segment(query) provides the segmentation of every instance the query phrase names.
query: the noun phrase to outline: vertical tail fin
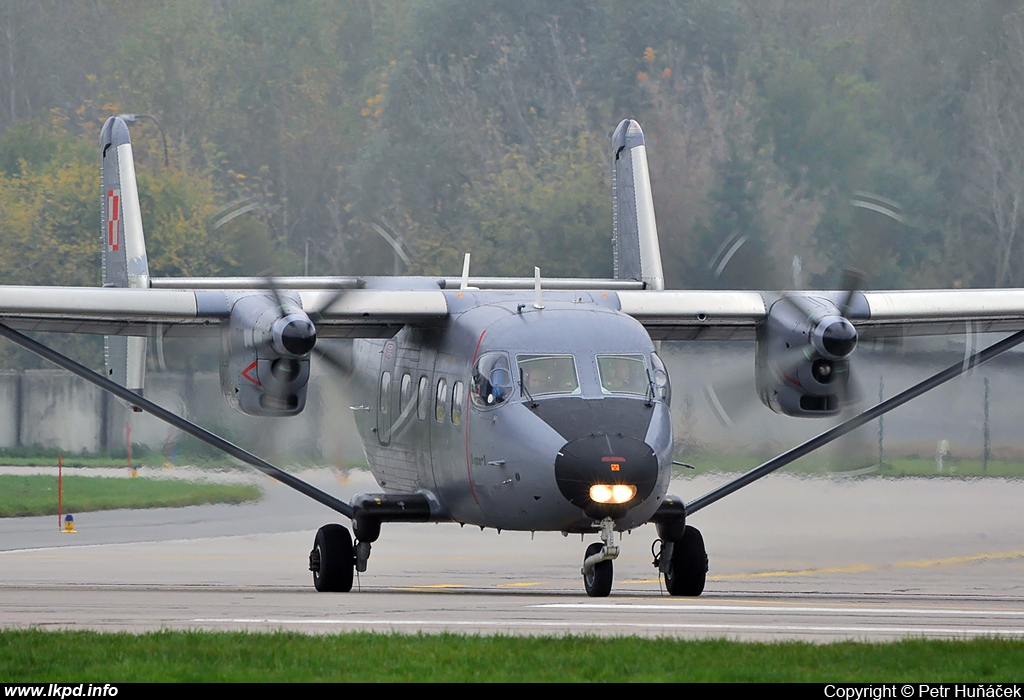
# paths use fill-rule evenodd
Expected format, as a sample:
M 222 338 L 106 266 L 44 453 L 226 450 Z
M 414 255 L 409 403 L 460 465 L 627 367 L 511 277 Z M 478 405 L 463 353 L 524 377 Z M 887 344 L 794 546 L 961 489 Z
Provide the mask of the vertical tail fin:
M 641 279 L 649 289 L 664 290 L 664 276 L 652 197 L 644 136 L 639 124 L 633 120 L 622 120 L 612 135 L 613 250 L 615 279 Z
M 127 126 L 119 117 L 110 117 L 101 129 L 101 219 L 103 255 L 103 287 L 149 288 L 149 273 L 131 142 Z M 105 338 L 105 359 L 108 378 L 141 395 L 143 391 L 147 345 L 147 338 L 115 336 Z

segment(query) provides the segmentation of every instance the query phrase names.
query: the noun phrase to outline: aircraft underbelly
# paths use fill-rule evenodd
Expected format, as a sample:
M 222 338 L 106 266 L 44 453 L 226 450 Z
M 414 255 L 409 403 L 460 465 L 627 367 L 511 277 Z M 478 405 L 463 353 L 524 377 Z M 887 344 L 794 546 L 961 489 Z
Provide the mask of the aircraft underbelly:
M 422 468 L 416 451 L 401 445 L 393 444 L 383 448 L 377 444 L 371 443 L 366 447 L 367 459 L 374 477 L 386 492 L 401 493 L 413 493 L 424 487 L 421 481 Z

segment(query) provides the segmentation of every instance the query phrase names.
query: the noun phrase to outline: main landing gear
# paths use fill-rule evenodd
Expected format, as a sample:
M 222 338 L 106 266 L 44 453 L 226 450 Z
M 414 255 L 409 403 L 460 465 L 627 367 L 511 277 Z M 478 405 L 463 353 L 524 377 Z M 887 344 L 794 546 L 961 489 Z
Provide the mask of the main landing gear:
M 348 592 L 352 589 L 356 559 L 354 546 L 349 532 L 344 526 L 337 524 L 329 524 L 320 528 L 316 535 L 313 548 L 309 557 L 309 568 L 313 575 L 314 586 L 318 592 Z
M 656 548 L 660 542 L 660 549 L 655 553 L 654 564 L 663 576 L 668 594 L 675 596 L 699 596 L 704 590 L 708 568 L 708 558 L 701 533 L 695 527 L 685 526 L 682 533 L 663 533 L 659 526 L 659 533 L 664 536 L 653 544 Z M 678 534 L 676 539 L 669 539 L 663 535 Z
M 361 494 L 353 498 L 352 535 L 343 525 L 331 524 L 321 527 L 317 533 L 309 559 L 309 568 L 313 575 L 314 587 L 321 592 L 349 592 L 353 587 L 354 572 L 366 572 L 372 544 L 379 538 L 382 522 L 428 522 L 431 514 L 431 504 L 423 494 Z

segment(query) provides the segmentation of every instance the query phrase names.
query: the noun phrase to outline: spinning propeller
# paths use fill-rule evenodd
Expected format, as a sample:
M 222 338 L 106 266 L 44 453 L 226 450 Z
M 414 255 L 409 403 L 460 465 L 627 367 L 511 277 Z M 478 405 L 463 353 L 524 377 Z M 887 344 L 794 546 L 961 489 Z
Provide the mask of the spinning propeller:
M 756 392 L 761 401 L 779 413 L 802 416 L 837 416 L 845 408 L 857 403 L 864 394 L 852 379 L 851 356 L 858 342 L 857 332 L 853 324 L 862 310 L 857 308 L 858 294 L 870 277 L 863 269 L 877 269 L 902 221 L 902 210 L 896 202 L 858 191 L 850 201 L 854 209 L 853 219 L 858 241 L 857 267 L 844 268 L 838 292 L 808 293 L 800 291 L 799 262 L 794 260 L 794 291 L 765 302 L 769 305 L 767 319 L 758 330 L 755 369 Z M 732 428 L 752 407 L 749 377 L 739 377 L 734 381 L 707 383 L 704 388 L 705 399 L 722 426 Z
M 348 293 L 348 287 L 341 287 L 333 291 L 316 309 L 306 313 L 297 301 L 287 297 L 287 291 L 282 288 L 277 277 L 268 271 L 263 273 L 265 288 L 269 290 L 275 302 L 277 318 L 272 325 L 272 340 L 274 348 L 282 357 L 276 367 L 282 376 L 294 375 L 295 360 L 314 354 L 334 371 L 347 383 L 352 378 L 354 368 L 350 352 L 345 352 L 325 346 L 324 339 L 319 338 L 316 329 L 316 324 L 323 320 L 324 314 Z

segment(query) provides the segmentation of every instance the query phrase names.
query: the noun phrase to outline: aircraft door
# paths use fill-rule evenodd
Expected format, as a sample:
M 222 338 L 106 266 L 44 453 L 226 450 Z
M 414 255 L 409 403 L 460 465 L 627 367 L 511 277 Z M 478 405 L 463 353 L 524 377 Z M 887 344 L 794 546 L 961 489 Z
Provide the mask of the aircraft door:
M 390 444 L 392 426 L 397 405 L 395 398 L 395 388 L 400 384 L 395 375 L 397 344 L 394 340 L 390 340 L 385 343 L 382 353 L 380 372 L 378 379 L 377 410 L 377 435 L 379 444 L 386 445 Z

